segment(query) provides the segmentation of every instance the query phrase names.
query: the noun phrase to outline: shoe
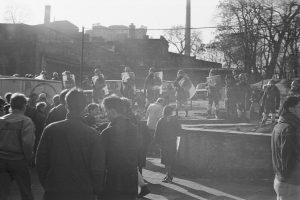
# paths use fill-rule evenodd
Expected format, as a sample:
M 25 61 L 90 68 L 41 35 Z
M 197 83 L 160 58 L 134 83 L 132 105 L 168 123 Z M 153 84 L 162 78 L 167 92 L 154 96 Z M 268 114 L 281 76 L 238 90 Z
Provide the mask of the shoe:
M 173 177 L 169 176 L 168 176 L 164 178 L 162 182 L 167 183 L 172 183 Z
M 147 185 L 143 186 L 142 185 L 140 193 L 138 194 L 138 198 L 142 198 L 148 194 L 152 192 L 150 190 L 147 186 Z

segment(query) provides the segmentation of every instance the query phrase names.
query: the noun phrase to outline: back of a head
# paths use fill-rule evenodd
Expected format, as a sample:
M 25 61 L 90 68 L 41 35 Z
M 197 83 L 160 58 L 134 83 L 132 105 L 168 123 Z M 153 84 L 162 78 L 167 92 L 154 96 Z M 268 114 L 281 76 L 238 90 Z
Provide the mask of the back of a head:
M 164 117 L 167 117 L 172 115 L 174 108 L 172 106 L 168 105 L 169 106 L 165 106 L 163 112 Z
M 16 110 L 21 110 L 25 109 L 27 103 L 27 99 L 24 94 L 19 93 L 16 93 L 12 94 L 10 102 L 11 106 L 11 108 Z
M 74 112 L 79 113 L 83 111 L 86 106 L 86 97 L 83 92 L 83 91 L 76 89 L 71 89 L 66 95 L 65 100 L 67 107 L 69 111 L 70 112 Z
M 8 92 L 6 94 L 5 92 L 4 98 L 5 98 L 7 103 L 10 103 L 10 98 L 11 100 L 12 93 Z
M 281 109 L 280 107 L 279 115 L 284 115 L 290 112 L 289 109 L 290 108 L 292 108 L 296 106 L 300 101 L 300 97 L 294 96 L 290 96 L 286 98 L 282 104 Z
M 65 100 L 66 94 L 70 91 L 68 89 L 64 89 L 64 90 L 60 92 L 59 96 L 59 100 L 61 104 L 65 104 Z
M 60 101 L 60 97 L 57 93 L 56 95 L 54 95 L 52 99 L 55 106 L 59 105 Z
M 124 110 L 124 114 L 127 114 L 130 110 L 131 112 L 131 107 L 132 101 L 129 99 L 124 97 L 120 99 L 123 101 Z
M 162 104 L 163 105 L 165 101 L 163 97 L 162 99 L 161 97 L 157 99 L 156 102 L 157 103 Z
M 88 113 L 90 113 L 95 109 L 99 107 L 98 104 L 94 103 L 90 103 L 87 107 Z
M 119 97 L 115 96 L 111 96 L 104 98 L 103 103 L 102 103 L 106 110 L 107 109 L 113 109 L 120 114 L 122 114 L 124 111 L 124 104 L 123 100 Z

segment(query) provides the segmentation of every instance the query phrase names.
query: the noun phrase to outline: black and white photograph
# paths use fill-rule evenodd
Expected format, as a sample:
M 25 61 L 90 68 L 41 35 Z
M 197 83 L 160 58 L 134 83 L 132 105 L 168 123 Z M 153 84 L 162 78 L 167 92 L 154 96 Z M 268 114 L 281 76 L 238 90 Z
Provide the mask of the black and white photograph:
M 0 200 L 300 200 L 300 0 L 48 0 L 0 0 Z

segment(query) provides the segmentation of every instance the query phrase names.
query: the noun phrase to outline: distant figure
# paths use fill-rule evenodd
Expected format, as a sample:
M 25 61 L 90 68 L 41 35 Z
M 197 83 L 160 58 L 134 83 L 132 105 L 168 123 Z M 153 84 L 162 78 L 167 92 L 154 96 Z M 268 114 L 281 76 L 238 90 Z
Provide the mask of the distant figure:
M 58 73 L 57 72 L 53 72 L 52 79 L 50 80 L 59 80 Z
M 243 73 L 239 75 L 238 84 L 237 82 L 238 91 L 237 100 L 238 98 L 237 105 L 237 112 L 239 120 L 244 120 L 249 121 L 250 119 L 250 110 L 251 102 L 250 100 L 252 92 L 251 89 L 250 84 L 249 86 L 248 81 L 247 74 Z
M 155 87 L 154 74 L 155 70 L 154 68 L 150 68 L 147 76 L 145 80 L 144 87 L 144 93 L 146 96 L 146 102 L 147 100 L 146 104 L 148 105 L 154 102 L 155 102 L 155 92 L 154 85 Z
M 32 120 L 35 126 L 36 126 L 37 120 L 37 114 L 36 105 L 38 97 L 38 95 L 34 93 L 33 93 L 31 94 L 30 94 L 28 102 L 26 106 L 25 112 L 24 114 Z
M 274 80 L 270 80 L 268 83 L 263 95 L 262 100 L 262 106 L 264 110 L 262 122 L 263 125 L 267 120 L 269 113 L 271 113 L 271 120 L 273 124 L 275 122 L 276 110 L 277 109 L 279 109 L 280 103 L 280 92 L 276 85 Z
M 66 96 L 66 103 L 68 112 L 65 120 L 51 124 L 44 129 L 37 151 L 36 162 L 36 166 L 40 182 L 44 190 L 44 200 L 95 200 L 96 196 L 101 196 L 103 192 L 105 176 L 105 167 L 104 146 L 100 136 L 97 131 L 87 126 L 81 119 L 81 115 L 86 105 L 85 95 L 76 89 L 71 89 Z
M 176 146 L 177 140 L 177 136 L 179 135 L 181 127 L 179 121 L 178 122 L 178 117 L 173 115 L 173 107 L 169 106 L 165 106 L 164 109 L 163 113 L 163 117 L 158 121 L 155 133 L 155 141 L 160 145 L 161 151 L 161 163 L 165 165 L 166 171 L 166 176 L 163 180 L 163 182 L 172 182 L 173 178 L 173 168 L 175 163 L 177 152 Z
M 300 199 L 300 159 L 299 161 L 300 153 L 299 131 L 300 127 L 300 101 L 299 97 L 289 96 L 283 103 L 281 107 L 279 115 L 280 115 L 278 122 L 275 126 L 272 133 L 271 145 L 272 153 L 272 159 L 273 167 L 275 175 L 274 184 L 274 189 L 277 195 L 277 200 L 293 200 Z
M 128 74 L 125 74 L 127 75 L 125 78 L 124 74 L 125 75 L 124 73 L 122 73 L 122 94 L 124 97 L 129 99 L 135 102 L 135 75 L 133 71 L 132 71 L 130 67 L 125 67 L 124 72 Z
M 59 96 L 60 104 L 57 106 L 51 109 L 49 112 L 45 122 L 45 126 L 49 125 L 51 123 L 58 121 L 64 120 L 66 116 L 67 111 L 65 105 L 65 97 L 69 90 L 66 89 L 62 91 L 61 92 Z
M 212 78 L 216 76 L 216 73 L 214 69 L 211 69 L 209 73 L 209 74 L 206 87 L 207 88 L 208 102 L 209 100 L 207 114 L 208 118 L 213 117 L 219 118 L 219 102 L 221 98 L 221 87 L 220 82 L 216 79 L 214 79 Z M 215 109 L 215 114 L 214 116 L 212 112 L 213 105 L 214 103 Z
M 105 191 L 102 199 L 121 200 L 135 200 L 138 195 L 138 176 L 137 169 L 138 165 L 137 160 L 138 151 L 137 134 L 137 127 L 131 123 L 130 119 L 123 115 L 124 109 L 123 101 L 119 97 L 114 96 L 110 97 L 106 97 L 103 101 L 103 105 L 109 119 L 110 123 L 107 128 L 102 131 L 101 136 L 103 138 L 105 145 L 106 171 L 106 176 Z
M 182 70 L 178 70 L 176 80 L 174 81 L 174 85 L 176 92 L 175 97 L 176 95 L 176 114 L 178 117 L 179 108 L 180 110 L 183 106 L 186 114 L 185 115 L 187 118 L 188 114 L 188 107 L 183 105 L 186 104 L 189 98 L 189 89 L 191 82 L 191 81 L 187 74 Z
M 238 120 L 237 119 L 237 90 L 238 90 L 234 77 L 231 75 L 230 75 L 226 77 L 225 84 L 225 105 L 227 116 L 228 119 L 234 121 Z
M 37 79 L 42 80 L 46 80 L 47 78 L 46 79 L 47 72 L 43 70 L 44 71 L 41 71 L 40 75 L 34 78 Z
M 298 79 L 294 80 L 291 84 L 291 88 L 288 94 L 290 96 L 300 96 L 300 80 Z
M 70 71 L 66 71 L 62 73 L 63 77 L 63 82 L 65 90 L 66 89 L 71 89 L 75 87 L 76 87 L 75 80 L 74 80 Z
M 92 77 L 93 93 L 93 99 L 94 103 L 99 103 L 100 105 L 102 101 L 106 94 L 105 95 L 105 90 L 106 82 L 104 76 L 99 68 L 96 68 L 94 72 L 96 74 Z
M 7 190 L 4 194 L 0 194 L 1 199 L 7 199 L 9 194 L 9 187 L 12 178 L 16 183 L 20 191 L 21 197 L 24 200 L 32 200 L 34 199 L 31 188 L 31 179 L 30 172 L 29 168 L 32 161 L 33 155 L 33 150 L 35 138 L 34 134 L 35 130 L 34 124 L 30 118 L 25 116 L 24 114 L 27 102 L 25 95 L 18 93 L 14 93 L 11 98 L 11 105 L 12 113 L 5 115 L 0 118 L 0 130 L 1 134 L 0 147 L 0 159 L 1 173 L 0 190 Z M 5 178 L 5 173 L 9 173 L 9 177 Z

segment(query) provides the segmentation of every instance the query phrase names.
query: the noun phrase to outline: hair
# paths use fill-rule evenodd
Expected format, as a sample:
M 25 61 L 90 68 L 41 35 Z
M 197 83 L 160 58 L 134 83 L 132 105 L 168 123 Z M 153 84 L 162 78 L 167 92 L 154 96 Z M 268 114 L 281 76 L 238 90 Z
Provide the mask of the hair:
M 12 94 L 11 92 L 7 92 L 6 94 L 5 92 L 4 98 L 5 98 L 7 103 L 10 103 L 10 101 Z
M 59 96 L 60 97 L 57 93 L 56 95 L 54 95 L 52 99 L 55 106 L 59 105 L 60 101 L 60 100 Z
M 90 113 L 95 109 L 99 107 L 98 104 L 94 103 L 90 103 L 87 107 L 88 114 L 89 113 Z
M 286 98 L 281 107 L 279 113 L 279 115 L 284 115 L 288 113 L 290 113 L 289 108 L 293 108 L 297 106 L 296 105 L 300 102 L 300 98 L 295 96 L 290 96 Z
M 13 109 L 22 110 L 26 107 L 27 101 L 27 99 L 25 95 L 20 93 L 15 93 L 13 94 L 12 95 L 10 100 L 11 108 Z
M 59 100 L 61 104 L 65 104 L 65 100 L 66 94 L 70 91 L 67 89 L 65 89 L 61 91 L 59 95 Z
M 37 102 L 36 108 L 39 112 L 41 109 L 42 108 L 44 108 L 48 105 L 44 102 L 39 102 L 38 104 Z
M 3 107 L 6 103 L 4 99 L 0 96 L 0 107 Z
M 131 103 L 132 103 L 130 99 L 123 97 L 121 99 L 123 103 L 123 114 L 127 114 L 130 110 L 131 112 Z
M 71 90 L 66 94 L 65 101 L 67 105 L 69 111 L 72 112 L 82 112 L 86 106 L 86 97 L 83 92 L 84 91 L 75 88 Z
M 124 113 L 124 102 L 120 97 L 114 96 L 111 96 L 104 98 L 103 103 L 102 103 L 105 109 L 114 109 L 117 113 L 121 114 Z
M 165 99 L 160 97 L 156 100 L 156 103 L 164 104 L 165 103 Z
M 172 115 L 172 114 L 174 110 L 174 108 L 172 106 L 168 105 L 169 106 L 165 106 L 163 111 L 163 115 L 164 117 L 168 117 L 168 116 Z

